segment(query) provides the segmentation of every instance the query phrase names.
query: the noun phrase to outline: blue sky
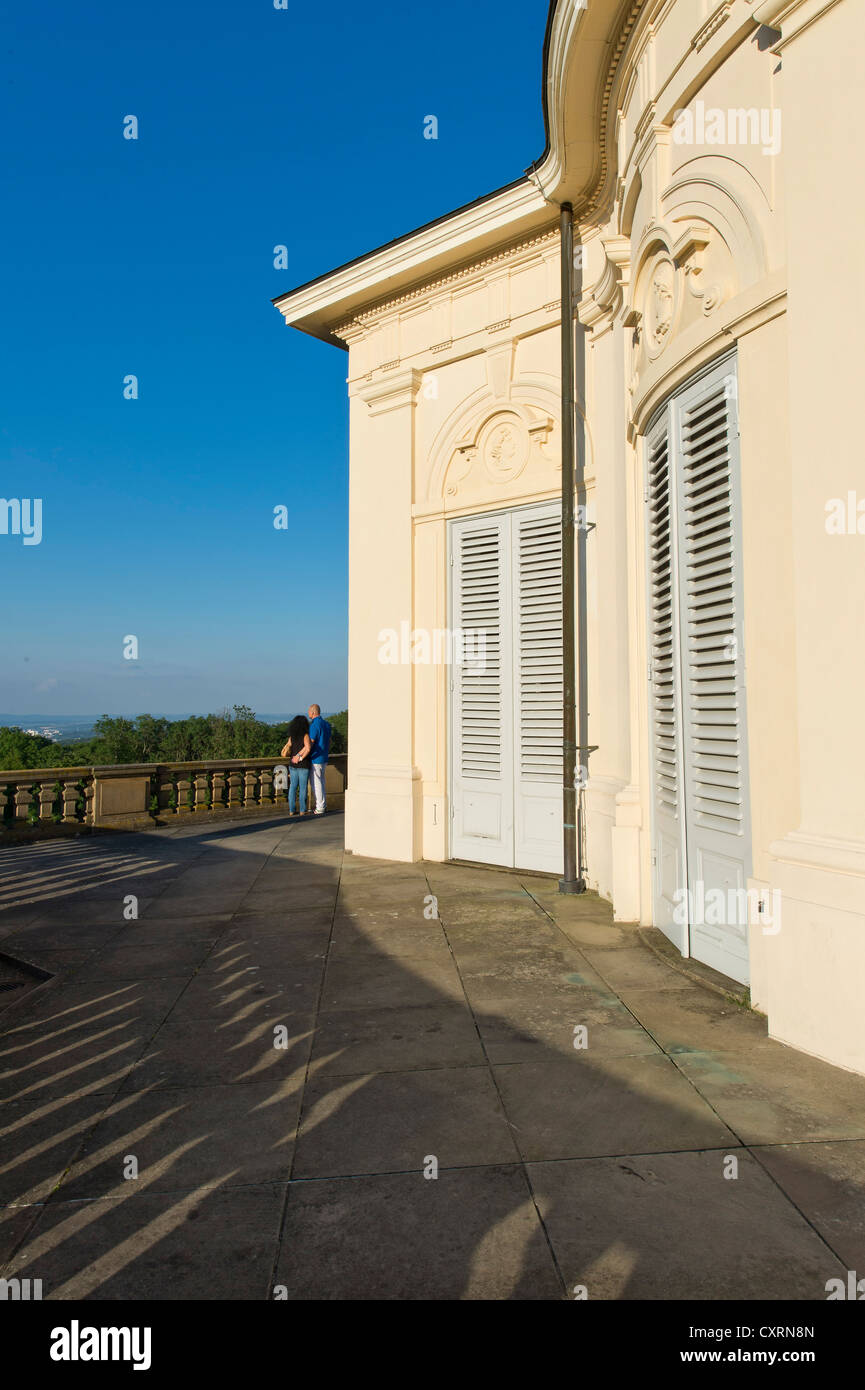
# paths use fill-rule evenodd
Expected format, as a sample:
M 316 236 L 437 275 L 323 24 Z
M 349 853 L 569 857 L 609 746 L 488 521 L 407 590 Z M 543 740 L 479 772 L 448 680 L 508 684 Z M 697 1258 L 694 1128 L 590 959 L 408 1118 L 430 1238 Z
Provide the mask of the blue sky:
M 179 8 L 159 0 L 142 8 L 94 1 L 82 15 L 54 1 L 14 14 L 2 38 L 5 214 L 0 229 L 4 361 L 0 375 L 0 496 L 43 499 L 42 542 L 0 534 L 2 601 L 0 711 L 33 714 L 203 713 L 239 702 L 273 714 L 317 701 L 333 710 L 346 704 L 347 419 L 344 353 L 287 328 L 269 299 L 519 176 L 544 147 L 540 85 L 547 0 L 441 0 L 435 5 L 334 3 L 277 10 L 263 0 Z M 305 497 L 312 508 L 315 532 L 273 530 L 273 508 Z M 139 140 L 123 139 L 123 117 L 138 116 Z M 139 661 L 123 659 L 123 638 L 138 637 Z M 438 141 L 422 138 L 427 114 L 439 117 Z M 289 270 L 272 266 L 276 244 L 288 245 Z M 139 399 L 122 399 L 127 374 L 139 377 Z

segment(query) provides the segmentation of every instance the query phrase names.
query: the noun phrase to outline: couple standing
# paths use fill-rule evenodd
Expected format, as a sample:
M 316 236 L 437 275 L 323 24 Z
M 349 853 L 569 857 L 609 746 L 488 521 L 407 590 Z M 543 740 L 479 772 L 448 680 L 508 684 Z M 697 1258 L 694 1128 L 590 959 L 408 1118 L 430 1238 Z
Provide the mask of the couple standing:
M 281 757 L 291 757 L 288 803 L 289 815 L 304 814 L 307 803 L 309 776 L 311 770 L 316 815 L 323 815 L 326 809 L 325 794 L 325 770 L 328 759 L 331 741 L 331 725 L 322 717 L 319 704 L 312 704 L 308 711 L 308 716 L 298 715 L 290 722 L 288 733 L 288 739 L 281 752 Z

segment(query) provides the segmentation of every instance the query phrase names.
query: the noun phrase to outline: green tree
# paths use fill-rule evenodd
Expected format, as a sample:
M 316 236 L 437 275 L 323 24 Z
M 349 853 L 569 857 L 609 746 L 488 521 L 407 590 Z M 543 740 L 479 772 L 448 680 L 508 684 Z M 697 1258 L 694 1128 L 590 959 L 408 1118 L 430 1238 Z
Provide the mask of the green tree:
M 332 734 L 331 753 L 343 753 L 347 751 L 348 741 L 348 710 L 326 716 L 332 727 Z
M 45 750 L 54 748 L 51 740 L 41 735 L 26 734 L 19 726 L 5 726 L 0 729 L 0 769 L 12 770 L 51 765 L 40 761 L 40 754 Z
M 102 716 L 94 725 L 97 738 L 98 760 L 106 765 L 142 762 L 140 739 L 133 721 L 125 717 Z

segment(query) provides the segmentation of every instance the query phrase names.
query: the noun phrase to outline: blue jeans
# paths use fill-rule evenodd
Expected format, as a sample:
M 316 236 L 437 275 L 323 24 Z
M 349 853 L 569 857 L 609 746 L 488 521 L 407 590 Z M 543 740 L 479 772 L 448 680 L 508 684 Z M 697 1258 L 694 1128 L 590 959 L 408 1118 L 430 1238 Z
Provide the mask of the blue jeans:
M 292 764 L 290 768 L 290 775 L 288 797 L 288 809 L 290 813 L 294 808 L 296 791 L 298 795 L 298 810 L 303 813 L 307 808 L 309 772 L 309 767 L 299 767 Z

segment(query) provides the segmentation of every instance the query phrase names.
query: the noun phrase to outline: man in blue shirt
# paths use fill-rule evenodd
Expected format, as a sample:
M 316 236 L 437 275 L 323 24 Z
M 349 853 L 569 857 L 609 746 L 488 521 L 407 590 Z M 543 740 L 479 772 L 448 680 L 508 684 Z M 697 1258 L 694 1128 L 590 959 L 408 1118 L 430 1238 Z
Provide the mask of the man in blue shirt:
M 312 744 L 311 761 L 311 771 L 313 788 L 315 799 L 315 815 L 323 815 L 326 809 L 325 790 L 325 770 L 328 760 L 331 741 L 331 724 L 322 718 L 319 704 L 311 704 L 308 711 L 308 717 L 310 722 L 309 735 Z

